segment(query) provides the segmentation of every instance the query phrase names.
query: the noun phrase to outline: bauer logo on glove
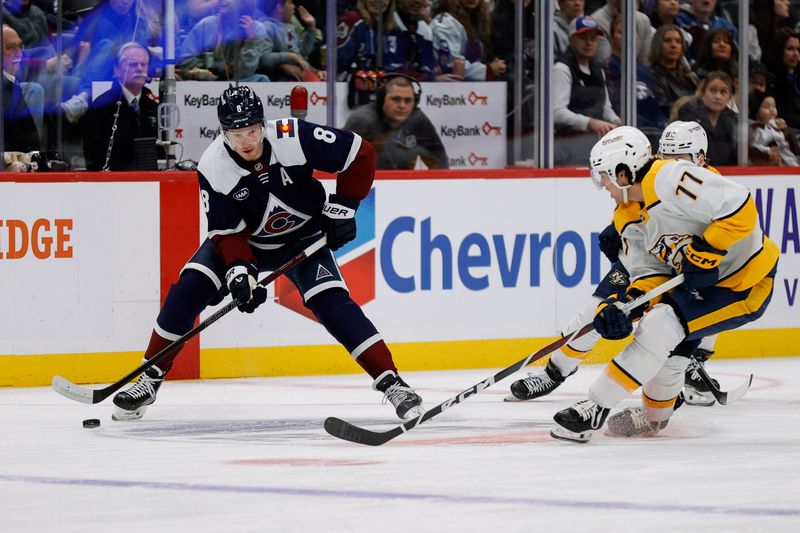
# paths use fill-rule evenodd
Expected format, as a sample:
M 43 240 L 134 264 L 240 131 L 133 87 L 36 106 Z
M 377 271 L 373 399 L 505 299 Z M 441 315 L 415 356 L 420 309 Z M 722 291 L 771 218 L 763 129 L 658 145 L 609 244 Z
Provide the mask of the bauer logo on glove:
M 356 222 L 355 217 L 359 202 L 356 200 L 340 194 L 331 194 L 328 201 L 323 208 L 322 215 L 321 226 L 326 235 L 328 247 L 333 251 L 337 250 L 355 238 L 356 234 Z

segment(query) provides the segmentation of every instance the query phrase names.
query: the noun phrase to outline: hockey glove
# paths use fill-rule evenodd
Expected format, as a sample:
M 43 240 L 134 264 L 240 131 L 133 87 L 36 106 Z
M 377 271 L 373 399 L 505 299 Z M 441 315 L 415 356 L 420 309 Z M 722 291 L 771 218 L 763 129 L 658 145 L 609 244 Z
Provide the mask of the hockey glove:
M 713 247 L 700 237 L 694 236 L 692 242 L 684 246 L 682 250 L 681 270 L 685 279 L 683 284 L 688 290 L 715 285 L 719 279 L 719 265 L 727 252 Z
M 612 223 L 603 230 L 599 235 L 598 239 L 600 251 L 613 263 L 617 261 L 622 243 L 621 238 L 615 227 Z
M 323 208 L 321 224 L 327 238 L 327 246 L 333 251 L 337 250 L 347 243 L 354 239 L 356 235 L 356 222 L 355 217 L 359 202 L 349 197 L 338 194 L 331 194 L 328 201 Z
M 253 313 L 257 307 L 265 302 L 267 298 L 267 289 L 257 283 L 256 278 L 258 273 L 257 269 L 254 265 L 240 261 L 236 261 L 229 269 L 226 275 L 226 284 L 230 291 L 232 298 L 236 300 L 238 309 L 243 312 Z
M 639 296 L 643 293 L 634 289 L 627 294 L 619 295 L 614 295 L 604 300 L 598 305 L 593 322 L 594 328 L 603 338 L 611 340 L 618 340 L 626 338 L 632 333 L 634 320 L 640 318 L 644 313 L 644 305 L 631 310 L 630 314 L 626 314 L 622 308 L 623 305 Z

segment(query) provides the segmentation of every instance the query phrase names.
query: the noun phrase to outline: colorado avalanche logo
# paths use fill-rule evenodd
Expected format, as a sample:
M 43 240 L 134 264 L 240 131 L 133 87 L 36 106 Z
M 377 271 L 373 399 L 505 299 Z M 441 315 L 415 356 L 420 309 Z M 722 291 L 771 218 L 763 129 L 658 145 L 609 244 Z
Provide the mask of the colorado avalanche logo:
M 664 234 L 658 241 L 649 251 L 649 253 L 678 270 L 680 269 L 681 258 L 681 254 L 676 253 L 687 243 L 691 241 L 692 235 L 670 234 Z
M 299 228 L 308 221 L 311 217 L 289 207 L 274 195 L 270 195 L 270 197 L 260 229 L 256 236 L 266 237 L 278 235 L 297 230 Z

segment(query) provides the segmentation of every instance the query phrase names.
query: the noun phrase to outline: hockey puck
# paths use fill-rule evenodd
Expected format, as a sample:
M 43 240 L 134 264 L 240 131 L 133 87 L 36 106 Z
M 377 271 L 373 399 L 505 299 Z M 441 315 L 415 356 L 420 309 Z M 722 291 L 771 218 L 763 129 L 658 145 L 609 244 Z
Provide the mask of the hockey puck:
M 96 428 L 100 426 L 100 420 L 98 419 L 87 419 L 83 421 L 83 427 L 86 428 Z

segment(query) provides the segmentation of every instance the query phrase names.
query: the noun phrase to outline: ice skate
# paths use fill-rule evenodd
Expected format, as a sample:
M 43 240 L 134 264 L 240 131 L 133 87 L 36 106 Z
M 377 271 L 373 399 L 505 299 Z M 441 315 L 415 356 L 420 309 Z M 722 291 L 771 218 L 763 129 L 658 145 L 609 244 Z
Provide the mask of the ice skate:
M 602 427 L 611 409 L 601 407 L 593 399 L 586 399 L 578 402 L 571 407 L 559 411 L 554 417 L 556 424 L 551 431 L 551 436 L 558 439 L 582 443 L 588 442 L 591 438 L 593 432 Z
M 650 421 L 645 418 L 643 411 L 641 407 L 631 407 L 614 414 L 608 418 L 608 429 L 610 434 L 622 437 L 651 437 L 656 435 L 659 431 L 667 426 L 669 420 L 660 422 Z
M 716 402 L 714 397 L 709 388 L 700 377 L 697 371 L 698 366 L 703 366 L 703 363 L 695 359 L 691 359 L 685 373 L 684 395 L 686 404 L 696 406 L 713 406 Z M 712 378 L 712 381 L 717 388 L 719 387 L 718 381 Z
M 165 374 L 158 367 L 153 366 L 144 373 L 133 386 L 115 395 L 113 401 L 115 408 L 112 414 L 112 420 L 119 421 L 136 420 L 142 418 L 148 406 L 154 403 L 158 391 L 163 381 Z
M 510 387 L 511 394 L 506 399 L 506 401 L 522 401 L 535 399 L 549 394 L 564 382 L 566 378 L 577 372 L 577 367 L 570 372 L 567 376 L 563 376 L 558 368 L 551 359 L 548 363 L 545 368 L 535 373 L 528 373 L 528 377 L 519 380 L 513 383 Z
M 402 419 L 411 419 L 422 415 L 425 411 L 422 405 L 422 399 L 398 375 L 391 371 L 386 371 L 377 378 L 373 384 L 373 388 L 378 391 L 384 393 L 384 402 L 389 402 L 395 407 L 397 416 Z

